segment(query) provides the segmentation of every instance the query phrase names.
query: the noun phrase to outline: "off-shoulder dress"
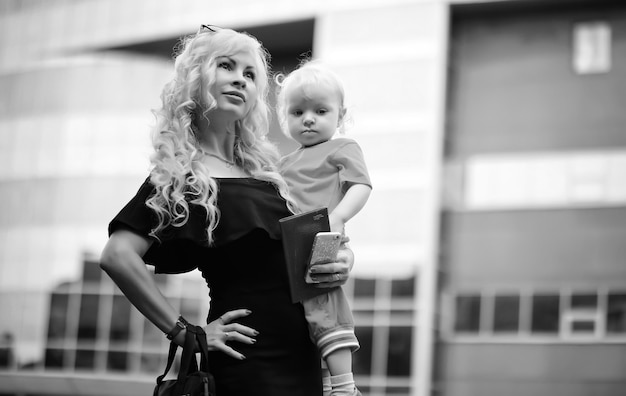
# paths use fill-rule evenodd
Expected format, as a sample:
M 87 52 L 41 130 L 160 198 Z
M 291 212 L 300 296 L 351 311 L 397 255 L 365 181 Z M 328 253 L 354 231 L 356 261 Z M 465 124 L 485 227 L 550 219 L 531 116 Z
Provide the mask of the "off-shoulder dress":
M 234 359 L 221 352 L 212 352 L 210 358 L 211 370 L 216 379 L 217 393 L 221 396 L 320 396 L 322 392 L 319 354 L 311 341 L 301 304 L 291 304 L 278 219 L 290 215 L 284 201 L 272 184 L 251 178 L 216 178 L 219 188 L 217 204 L 221 214 L 219 224 L 214 232 L 215 244 L 208 247 L 206 235 L 206 216 L 203 208 L 191 205 L 189 221 L 183 227 L 170 227 L 160 234 L 143 258 L 146 263 L 155 266 L 156 273 L 181 273 L 199 268 L 209 288 L 210 308 L 207 323 L 216 319 L 227 311 L 243 308 L 250 309 L 252 314 L 237 321 L 259 331 L 255 345 L 233 343 L 233 347 L 247 357 L 243 360 Z M 118 229 L 128 229 L 147 238 L 158 220 L 153 211 L 145 205 L 145 201 L 154 191 L 154 187 L 147 179 L 132 199 L 109 224 L 109 234 Z

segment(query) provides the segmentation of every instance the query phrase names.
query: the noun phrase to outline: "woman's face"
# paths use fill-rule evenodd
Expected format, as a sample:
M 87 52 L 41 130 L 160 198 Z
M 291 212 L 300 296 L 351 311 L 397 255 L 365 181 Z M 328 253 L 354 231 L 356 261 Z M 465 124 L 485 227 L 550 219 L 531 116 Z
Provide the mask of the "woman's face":
M 220 56 L 215 59 L 216 64 L 215 79 L 209 90 L 216 102 L 216 108 L 211 111 L 216 112 L 232 117 L 235 121 L 244 118 L 255 105 L 257 98 L 257 56 L 249 51 L 241 51 L 227 56 Z

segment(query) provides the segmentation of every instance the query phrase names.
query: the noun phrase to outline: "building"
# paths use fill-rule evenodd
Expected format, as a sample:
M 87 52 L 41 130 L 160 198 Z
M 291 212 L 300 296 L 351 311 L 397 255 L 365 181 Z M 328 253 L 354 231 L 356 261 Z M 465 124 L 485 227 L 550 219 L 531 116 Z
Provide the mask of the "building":
M 355 124 L 347 133 L 359 140 L 370 163 L 375 190 L 366 208 L 348 228 L 359 263 L 347 291 L 352 295 L 362 347 L 354 361 L 360 387 L 369 394 L 410 394 L 428 378 L 430 348 L 432 321 L 426 321 L 432 311 L 434 291 L 428 274 L 433 274 L 431 229 L 435 221 L 437 150 L 442 76 L 445 6 L 436 2 L 395 1 L 294 3 L 287 1 L 184 1 L 133 1 L 122 4 L 104 0 L 44 2 L 25 0 L 0 3 L 0 37 L 1 146 L 0 185 L 4 204 L 0 217 L 0 269 L 1 315 L 10 318 L 0 329 L 13 335 L 14 368 L 0 373 L 0 393 L 33 394 L 146 394 L 152 387 L 166 349 L 162 338 L 131 309 L 94 264 L 106 240 L 106 225 L 148 174 L 150 110 L 158 105 L 160 90 L 171 74 L 171 54 L 178 38 L 208 24 L 245 30 L 259 38 L 270 51 L 274 71 L 291 70 L 304 53 L 325 59 L 345 78 Z M 196 303 L 207 296 L 192 275 L 163 284 L 180 301 L 182 310 L 197 308 L 190 316 L 202 318 L 208 306 L 191 303 L 176 293 L 191 290 Z M 292 149 L 274 124 L 272 136 L 285 152 Z M 392 70 L 386 82 L 370 76 Z M 385 89 L 395 101 L 378 100 Z M 420 210 L 403 210 L 409 202 Z M 424 22 L 415 26 L 416 15 Z M 409 221 L 399 226 L 398 217 Z M 425 310 L 415 308 L 421 300 Z
M 525 2 L 458 5 L 452 8 L 451 17 L 445 157 L 449 195 L 442 214 L 440 247 L 442 335 L 437 348 L 436 383 L 441 395 L 538 395 L 620 395 L 626 388 L 626 268 L 624 264 L 626 235 L 626 130 L 622 105 L 626 99 L 626 6 L 616 2 L 576 2 Z
M 305 53 L 326 60 L 344 78 L 355 125 L 347 133 L 360 141 L 370 168 L 374 190 L 366 208 L 347 226 L 358 261 L 345 291 L 352 299 L 362 349 L 355 354 L 356 381 L 365 396 L 402 395 L 618 395 L 626 384 L 624 353 L 626 341 L 626 268 L 622 262 L 626 223 L 621 220 L 626 199 L 626 136 L 623 117 L 626 10 L 618 1 L 592 0 L 342 0 L 299 4 L 285 0 L 261 1 L 139 0 L 122 4 L 107 0 L 8 0 L 0 3 L 0 280 L 1 322 L 0 395 L 148 395 L 164 363 L 167 339 L 135 311 L 96 264 L 105 241 L 107 223 L 136 190 L 148 173 L 150 110 L 158 105 L 160 89 L 170 76 L 172 50 L 178 38 L 207 23 L 247 31 L 260 39 L 271 53 L 274 71 L 290 71 Z M 208 308 L 207 291 L 194 273 L 158 280 L 184 315 L 202 322 Z M 293 148 L 273 124 L 271 137 L 285 153 Z

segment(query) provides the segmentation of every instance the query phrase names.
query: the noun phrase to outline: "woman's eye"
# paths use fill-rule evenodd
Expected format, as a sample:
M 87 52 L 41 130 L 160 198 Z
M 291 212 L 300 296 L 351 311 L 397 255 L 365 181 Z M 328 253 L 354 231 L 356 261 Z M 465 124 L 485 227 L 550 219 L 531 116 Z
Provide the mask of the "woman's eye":
M 244 73 L 244 75 L 245 77 L 250 79 L 250 80 L 254 81 L 256 76 L 254 72 L 248 72 Z
M 218 68 L 222 68 L 228 70 L 232 69 L 231 68 L 230 64 L 227 62 L 222 62 L 218 64 Z

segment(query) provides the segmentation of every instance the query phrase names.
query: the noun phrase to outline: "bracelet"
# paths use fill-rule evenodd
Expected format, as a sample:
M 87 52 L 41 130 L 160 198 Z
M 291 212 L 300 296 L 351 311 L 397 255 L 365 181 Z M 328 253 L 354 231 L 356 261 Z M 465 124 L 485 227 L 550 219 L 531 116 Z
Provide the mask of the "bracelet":
M 165 333 L 167 338 L 172 341 L 183 329 L 186 329 L 189 324 L 182 316 L 179 316 L 175 325 L 169 332 Z

